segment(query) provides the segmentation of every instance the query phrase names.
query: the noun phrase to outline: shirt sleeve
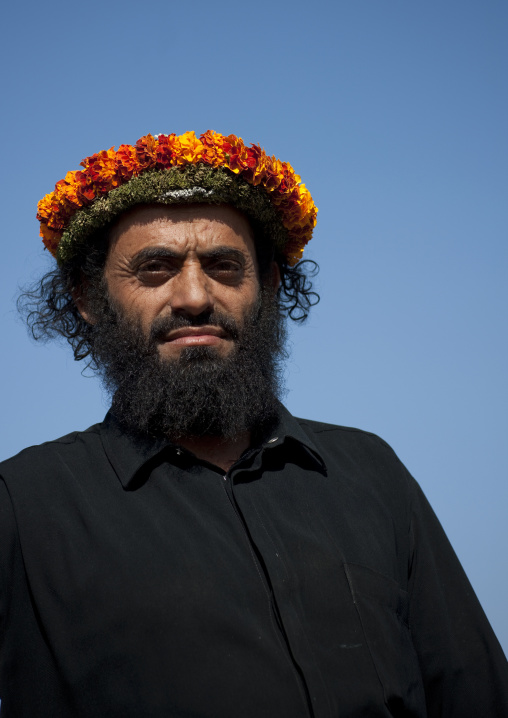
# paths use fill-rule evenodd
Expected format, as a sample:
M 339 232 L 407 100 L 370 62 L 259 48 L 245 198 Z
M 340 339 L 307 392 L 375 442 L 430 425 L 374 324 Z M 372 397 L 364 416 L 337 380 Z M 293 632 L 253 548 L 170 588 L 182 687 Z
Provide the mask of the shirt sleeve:
M 410 537 L 411 544 L 410 587 L 410 627 L 424 680 L 429 718 L 477 718 L 482 715 L 491 718 L 505 718 L 508 714 L 508 664 L 501 648 L 470 584 L 438 520 L 420 488 L 414 481 L 414 495 Z
M 12 583 L 13 567 L 17 542 L 17 529 L 10 497 L 6 485 L 0 476 L 0 653 L 1 653 L 6 626 Z
M 0 698 L 3 702 L 8 684 L 8 670 L 9 660 L 8 651 L 9 615 L 12 603 L 13 587 L 15 580 L 15 565 L 19 557 L 19 542 L 17 534 L 17 526 L 9 493 L 4 482 L 0 476 Z

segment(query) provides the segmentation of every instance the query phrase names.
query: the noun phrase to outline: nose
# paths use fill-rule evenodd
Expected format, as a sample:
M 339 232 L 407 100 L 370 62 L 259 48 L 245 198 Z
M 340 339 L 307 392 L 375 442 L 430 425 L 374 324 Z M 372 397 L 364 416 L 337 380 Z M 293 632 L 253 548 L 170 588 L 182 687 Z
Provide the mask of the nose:
M 213 302 L 210 290 L 210 279 L 203 270 L 200 265 L 194 264 L 184 265 L 176 277 L 174 277 L 171 283 L 171 287 L 172 291 L 170 301 L 172 312 L 176 314 L 187 314 L 196 316 L 204 312 L 213 310 Z

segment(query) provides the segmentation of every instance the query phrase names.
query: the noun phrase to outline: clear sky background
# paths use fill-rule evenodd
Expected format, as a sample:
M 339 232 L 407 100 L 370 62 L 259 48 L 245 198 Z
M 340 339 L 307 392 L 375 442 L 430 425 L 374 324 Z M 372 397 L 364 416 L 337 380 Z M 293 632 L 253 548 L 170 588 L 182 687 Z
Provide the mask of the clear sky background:
M 312 193 L 319 209 L 317 230 L 305 255 L 322 265 L 317 286 L 323 299 L 306 325 L 292 330 L 285 404 L 297 415 L 367 429 L 386 438 L 421 484 L 440 518 L 503 645 L 508 651 L 508 385 L 507 380 L 508 236 L 508 47 L 508 5 L 505 0 L 344 0 L 174 3 L 170 0 L 135 3 L 128 0 L 80 3 L 31 1 L 9 4 L 3 13 L 2 68 L 2 216 L 3 280 L 0 286 L 2 426 L 0 460 L 26 447 L 101 421 L 109 402 L 95 379 L 83 377 L 66 346 L 33 344 L 16 314 L 14 302 L 19 286 L 37 279 L 53 262 L 39 241 L 36 202 L 87 155 L 153 133 L 215 130 L 239 135 L 292 164 Z

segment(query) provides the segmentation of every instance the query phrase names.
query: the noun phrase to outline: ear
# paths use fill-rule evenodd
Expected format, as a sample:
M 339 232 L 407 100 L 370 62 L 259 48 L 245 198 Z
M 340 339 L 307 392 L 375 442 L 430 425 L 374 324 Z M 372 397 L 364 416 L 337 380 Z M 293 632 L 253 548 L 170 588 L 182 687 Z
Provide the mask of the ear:
M 82 286 L 74 288 L 71 292 L 71 295 L 75 305 L 79 313 L 86 323 L 93 325 L 96 323 L 96 319 L 89 310 L 88 305 L 86 298 L 86 294 L 85 287 Z
M 280 270 L 278 264 L 274 261 L 272 261 L 270 269 L 268 273 L 266 285 L 272 288 L 274 294 L 276 294 L 281 284 L 281 277 Z

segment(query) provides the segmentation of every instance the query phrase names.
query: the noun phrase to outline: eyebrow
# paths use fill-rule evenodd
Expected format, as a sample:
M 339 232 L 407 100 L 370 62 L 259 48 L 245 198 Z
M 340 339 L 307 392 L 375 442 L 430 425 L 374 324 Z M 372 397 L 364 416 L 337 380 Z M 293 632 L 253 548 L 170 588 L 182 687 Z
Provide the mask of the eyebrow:
M 149 247 L 142 250 L 133 257 L 131 263 L 137 263 L 144 260 L 165 258 L 172 259 L 183 259 L 185 256 L 185 252 L 181 253 L 164 247 Z M 234 248 L 226 246 L 219 246 L 207 251 L 199 252 L 197 257 L 206 259 L 217 260 L 226 258 L 235 259 L 245 265 L 245 256 L 243 252 Z

